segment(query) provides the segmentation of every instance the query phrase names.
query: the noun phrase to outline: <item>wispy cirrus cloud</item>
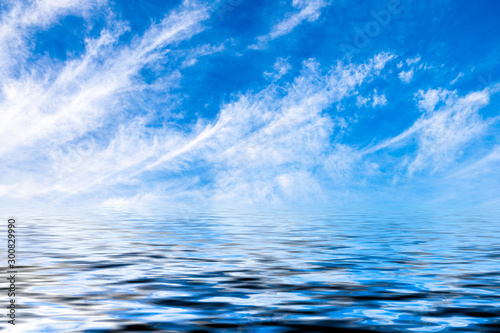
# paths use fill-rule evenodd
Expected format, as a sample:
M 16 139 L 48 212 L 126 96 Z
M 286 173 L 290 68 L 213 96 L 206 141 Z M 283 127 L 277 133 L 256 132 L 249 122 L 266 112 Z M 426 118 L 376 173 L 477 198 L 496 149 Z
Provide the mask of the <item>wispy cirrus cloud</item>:
M 289 85 L 280 86 L 274 83 L 257 93 L 244 95 L 222 108 L 216 122 L 200 120 L 192 126 L 181 130 L 168 126 L 152 130 L 146 127 L 147 115 L 134 117 L 115 114 L 112 110 L 125 111 L 127 107 L 120 101 L 109 110 L 108 99 L 138 90 L 132 81 L 134 74 L 146 63 L 157 56 L 160 44 L 149 31 L 132 46 L 121 49 L 117 56 L 97 68 L 88 69 L 100 54 L 113 46 L 113 42 L 119 35 L 108 32 L 88 45 L 88 51 L 83 58 L 71 61 L 58 74 L 48 87 L 40 85 L 39 106 L 31 116 L 52 120 L 53 126 L 37 127 L 33 121 L 32 131 L 25 137 L 16 137 L 15 147 L 32 147 L 39 140 L 45 140 L 46 148 L 38 152 L 38 163 L 47 169 L 42 181 L 35 181 L 40 172 L 24 171 L 27 181 L 18 181 L 4 187 L 4 191 L 23 197 L 29 195 L 70 196 L 107 191 L 113 192 L 117 187 L 134 188 L 133 196 L 142 191 L 149 193 L 164 192 L 180 177 L 195 188 L 184 187 L 182 191 L 198 196 L 202 193 L 210 193 L 211 199 L 222 201 L 230 197 L 237 197 L 241 200 L 255 202 L 270 199 L 315 196 L 321 193 L 320 183 L 313 171 L 317 163 L 322 163 L 322 154 L 329 154 L 328 142 L 335 123 L 321 111 L 352 93 L 365 79 L 378 73 L 393 56 L 389 54 L 378 55 L 363 65 L 340 64 L 323 74 L 320 64 L 313 60 L 305 61 L 302 73 Z M 104 140 L 91 134 L 97 126 L 109 126 L 110 116 L 117 116 L 120 122 L 111 132 L 105 132 Z M 188 175 L 193 165 L 206 163 L 207 171 L 200 176 L 208 178 L 211 184 L 205 185 L 199 182 L 199 175 Z M 164 183 L 147 181 L 148 174 L 171 174 L 170 180 Z M 56 111 L 54 120 L 40 110 L 46 106 Z M 74 94 L 67 90 L 73 82 L 80 82 L 80 87 Z M 9 107 L 14 116 L 28 113 L 22 109 Z M 30 120 L 27 114 L 23 125 L 10 121 L 11 128 L 25 126 Z M 59 95 L 68 98 L 60 103 L 53 104 Z M 317 184 L 305 192 L 304 183 Z M 44 100 L 41 95 L 49 91 L 53 93 Z M 26 94 L 34 98 L 32 86 Z M 67 127 L 60 127 L 64 120 L 68 121 Z M 96 114 L 84 112 L 86 107 Z M 81 83 L 89 83 L 87 90 Z M 6 126 L 3 133 L 9 134 Z M 175 34 L 165 34 L 175 38 Z M 2 152 L 8 155 L 9 149 Z M 176 24 L 173 29 L 180 30 Z M 9 101 L 19 100 L 13 97 Z
M 10 143 L 2 146 L 0 153 L 8 152 L 17 147 L 28 145 L 45 138 L 55 138 L 60 143 L 71 140 L 94 128 L 99 126 L 110 119 L 114 112 L 109 99 L 134 90 L 142 90 L 141 85 L 134 84 L 133 78 L 144 65 L 154 61 L 163 54 L 162 48 L 169 44 L 189 37 L 200 28 L 196 25 L 207 15 L 204 10 L 195 11 L 189 10 L 189 12 L 177 12 L 163 20 L 161 24 L 153 26 L 145 35 L 130 46 L 116 50 L 112 45 L 117 42 L 121 31 L 103 31 L 99 39 L 87 41 L 87 53 L 82 57 L 68 62 L 60 71 L 54 72 L 49 70 L 23 76 L 14 80 L 5 80 L 2 88 L 4 113 L 1 128 L 2 141 Z
M 92 156 L 101 157 L 98 145 L 108 140 L 113 144 L 110 128 L 117 127 L 117 134 L 129 130 L 129 138 L 121 137 L 129 141 L 148 136 L 147 129 L 130 131 L 144 122 L 142 118 L 148 115 L 143 109 L 130 112 L 129 95 L 142 94 L 148 89 L 136 76 L 144 66 L 164 57 L 168 46 L 189 38 L 203 29 L 201 23 L 209 17 L 207 7 L 186 2 L 157 24 L 153 24 L 141 37 L 135 38 L 128 46 L 120 46 L 119 38 L 127 28 L 115 21 L 112 28 L 103 29 L 97 38 L 86 40 L 86 49 L 83 55 L 54 66 L 39 65 L 35 63 L 16 64 L 19 75 L 11 75 L 2 79 L 0 106 L 5 111 L 1 114 L 0 139 L 3 144 L 0 150 L 0 156 L 3 160 L 8 158 L 6 177 L 13 173 L 9 166 L 18 163 L 20 159 L 36 159 L 36 163 L 43 168 L 53 168 L 59 178 L 65 173 L 59 165 L 66 159 L 63 151 L 73 151 L 72 146 L 78 147 L 80 141 L 87 142 L 92 146 Z M 84 164 L 78 163 L 80 170 L 72 169 L 73 173 L 91 175 L 96 182 L 102 181 L 106 173 L 113 172 L 95 165 L 86 169 Z M 113 159 L 121 158 L 115 168 L 125 168 L 145 158 L 134 154 L 133 160 L 118 154 Z M 169 74 L 164 75 L 161 90 L 166 93 L 180 74 L 175 70 Z M 63 190 L 64 186 L 56 181 L 54 186 L 40 185 L 40 194 L 55 189 Z M 5 16 L 15 17 L 19 7 L 15 7 Z M 25 45 L 19 52 L 29 56 L 31 50 Z M 20 195 L 27 195 L 23 186 L 15 186 Z M 92 182 L 88 182 L 76 185 L 86 189 Z M 99 131 L 102 139 L 96 140 L 93 133 Z M 59 7 L 50 6 L 41 2 L 58 13 Z M 119 153 L 124 147 L 120 147 L 115 152 Z M 92 174 L 91 170 L 96 170 L 97 175 Z M 31 194 L 38 193 L 30 188 Z M 27 171 L 25 179 L 31 174 Z M 115 126 L 118 119 L 120 126 Z
M 114 16 L 112 4 L 105 2 L 38 1 L 20 4 L 11 2 L 2 13 L 0 21 L 1 66 L 0 81 L 0 198 L 34 198 L 48 200 L 95 200 L 112 204 L 127 204 L 158 199 L 188 201 L 199 199 L 209 202 L 286 202 L 329 201 L 366 195 L 371 198 L 395 188 L 415 189 L 426 181 L 444 185 L 457 177 L 476 182 L 484 170 L 498 163 L 496 150 L 487 149 L 481 143 L 486 137 L 497 138 L 492 129 L 498 118 L 491 109 L 484 113 L 498 89 L 489 85 L 478 91 L 453 91 L 430 84 L 419 87 L 422 75 L 413 81 L 413 75 L 434 65 L 426 57 L 418 56 L 404 60 L 394 52 L 382 52 L 352 63 L 335 59 L 301 58 L 276 51 L 255 73 L 247 73 L 246 66 L 253 61 L 243 52 L 248 49 L 232 36 L 215 36 L 210 29 L 212 5 L 193 1 L 183 1 L 139 33 L 131 30 L 132 25 Z M 105 17 L 102 29 L 78 35 L 84 47 L 80 53 L 68 53 L 63 60 L 48 53 L 35 55 L 36 32 L 47 30 L 68 15 L 90 18 L 95 14 Z M 329 1 L 293 1 L 295 9 L 277 23 L 272 21 L 270 33 L 257 39 L 258 49 L 298 28 L 303 22 L 316 20 Z M 222 90 L 224 94 L 206 114 L 197 109 Z M 392 100 L 405 97 L 409 102 L 395 112 Z M 190 94 L 198 102 L 195 107 L 183 103 Z M 196 81 L 199 74 L 210 78 L 202 84 Z M 233 85 L 253 80 L 246 88 Z M 250 52 L 253 58 L 264 52 Z M 197 83 L 203 90 L 191 89 Z M 377 132 L 384 126 L 390 130 Z
M 204 197 L 208 200 L 225 201 L 231 198 L 244 202 L 279 201 L 284 198 L 293 199 L 310 197 L 315 198 L 321 194 L 320 180 L 312 171 L 329 156 L 329 139 L 335 125 L 331 118 L 321 113 L 325 108 L 347 96 L 368 77 L 377 74 L 393 56 L 387 54 L 376 57 L 366 64 L 354 65 L 339 64 L 326 73 L 321 74 L 320 65 L 312 60 L 305 62 L 303 70 L 281 98 L 278 92 L 283 87 L 273 84 L 256 94 L 248 94 L 223 107 L 216 122 L 211 124 L 199 123 L 190 135 L 179 133 L 176 137 L 163 133 L 149 142 L 150 146 L 132 149 L 144 152 L 145 158 L 126 169 L 121 167 L 119 173 L 110 173 L 106 183 L 115 184 L 125 181 L 123 177 L 131 184 L 135 182 L 140 184 L 145 174 L 158 172 L 170 173 L 184 178 L 193 185 L 193 189 L 185 188 L 185 192 L 191 191 L 193 196 Z M 197 182 L 199 175 L 186 174 L 194 165 L 203 164 L 206 171 L 200 175 L 210 180 L 208 184 Z M 114 151 L 103 154 L 115 158 L 119 155 L 122 167 L 128 160 L 125 153 L 122 157 Z M 127 142 L 135 136 L 128 133 L 116 142 Z M 151 143 L 160 141 L 168 136 L 173 140 L 156 146 Z M 98 170 L 108 170 L 115 165 L 110 160 L 108 167 L 102 166 Z M 91 165 L 107 159 L 95 154 L 96 160 Z M 317 184 L 314 188 L 301 186 L 305 182 Z M 86 189 L 81 185 L 80 190 Z
M 479 92 L 473 92 L 462 97 L 455 92 L 442 89 L 430 89 L 426 91 L 420 90 L 417 96 L 418 105 L 425 113 L 409 128 L 395 137 L 386 140 L 364 151 L 364 154 L 371 154 L 385 149 L 396 150 L 416 143 L 416 150 L 406 158 L 403 162 L 410 175 L 420 171 L 427 170 L 431 172 L 441 170 L 457 159 L 467 144 L 476 140 L 486 133 L 489 123 L 479 115 L 478 111 L 489 103 L 489 97 L 491 92 L 487 89 Z M 441 106 L 435 109 L 440 102 Z
M 330 143 L 330 138 L 337 125 L 331 117 L 322 113 L 325 109 L 351 95 L 360 84 L 377 74 L 393 56 L 389 54 L 381 54 L 365 64 L 349 65 L 340 63 L 325 74 L 321 74 L 321 65 L 312 60 L 306 61 L 300 76 L 296 77 L 282 97 L 276 97 L 278 86 L 272 85 L 255 95 L 241 97 L 238 101 L 223 108 L 216 126 L 220 128 L 216 137 L 218 149 L 210 156 L 213 163 L 217 165 L 214 186 L 214 199 L 223 201 L 234 197 L 241 202 L 269 202 L 278 201 L 282 198 L 305 200 L 305 198 L 321 198 L 323 190 L 322 181 L 326 174 L 323 170 L 318 174 L 318 169 L 323 169 L 327 159 L 331 161 L 333 152 Z M 331 173 L 329 177 L 337 177 Z
M 293 0 L 292 5 L 299 10 L 298 11 L 286 14 L 284 19 L 273 25 L 269 33 L 268 34 L 257 37 L 257 43 L 250 45 L 249 48 L 254 49 L 261 49 L 266 47 L 268 42 L 280 37 L 288 34 L 305 21 L 312 22 L 318 19 L 321 13 L 321 9 L 329 5 L 329 1 L 323 0 L 312 0 L 308 1 L 300 0 Z

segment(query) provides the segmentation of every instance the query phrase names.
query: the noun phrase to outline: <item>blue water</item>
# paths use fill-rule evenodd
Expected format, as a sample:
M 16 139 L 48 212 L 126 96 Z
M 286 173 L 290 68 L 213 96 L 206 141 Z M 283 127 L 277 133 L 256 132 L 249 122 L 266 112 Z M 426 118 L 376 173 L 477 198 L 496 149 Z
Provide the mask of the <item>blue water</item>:
M 474 210 L 454 211 L 397 208 L 393 210 L 314 208 L 244 208 L 225 209 L 188 207 L 181 209 L 105 209 L 89 212 L 18 214 L 19 286 L 17 331 L 28 332 L 308 332 L 500 332 L 500 257 L 499 212 Z M 3 316 L 2 328 L 10 329 Z

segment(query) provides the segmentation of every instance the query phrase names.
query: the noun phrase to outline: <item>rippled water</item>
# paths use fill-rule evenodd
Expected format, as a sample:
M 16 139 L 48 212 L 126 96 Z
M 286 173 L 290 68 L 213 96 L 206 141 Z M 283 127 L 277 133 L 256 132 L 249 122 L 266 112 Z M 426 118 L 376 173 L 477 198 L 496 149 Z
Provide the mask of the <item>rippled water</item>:
M 85 213 L 33 215 L 17 215 L 19 230 L 20 291 L 17 329 L 23 332 L 271 332 L 327 331 L 346 332 L 378 331 L 383 332 L 500 332 L 500 258 L 499 213 L 473 211 L 448 213 L 398 209 L 393 211 L 330 209 L 324 208 L 304 209 L 167 209 L 129 212 L 108 210 Z

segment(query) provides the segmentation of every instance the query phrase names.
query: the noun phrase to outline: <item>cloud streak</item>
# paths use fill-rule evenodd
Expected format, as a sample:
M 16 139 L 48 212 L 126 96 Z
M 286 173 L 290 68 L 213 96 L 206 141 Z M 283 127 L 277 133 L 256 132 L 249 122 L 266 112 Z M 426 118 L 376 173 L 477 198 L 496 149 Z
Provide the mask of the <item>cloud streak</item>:
M 287 13 L 284 18 L 273 26 L 268 34 L 257 37 L 257 43 L 248 47 L 252 49 L 261 49 L 266 47 L 269 42 L 273 40 L 288 34 L 305 21 L 312 22 L 318 19 L 321 13 L 321 9 L 329 5 L 328 1 L 322 0 L 312 0 L 308 1 L 300 0 L 293 0 L 292 5 L 299 11 L 291 13 Z

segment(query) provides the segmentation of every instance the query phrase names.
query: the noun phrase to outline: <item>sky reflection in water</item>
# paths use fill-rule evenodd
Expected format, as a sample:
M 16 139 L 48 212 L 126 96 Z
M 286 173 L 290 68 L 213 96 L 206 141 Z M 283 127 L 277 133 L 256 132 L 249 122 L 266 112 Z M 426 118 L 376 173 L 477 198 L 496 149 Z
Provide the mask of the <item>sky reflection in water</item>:
M 90 213 L 18 217 L 19 229 L 20 292 L 17 329 L 26 332 L 119 332 L 127 330 L 148 331 L 247 332 L 326 331 L 332 328 L 351 330 L 434 332 L 494 332 L 500 330 L 498 259 L 500 255 L 500 239 L 498 235 L 498 211 L 481 212 L 439 213 L 424 211 L 341 210 L 315 207 L 306 209 L 170 209 L 127 212 L 106 209 Z

